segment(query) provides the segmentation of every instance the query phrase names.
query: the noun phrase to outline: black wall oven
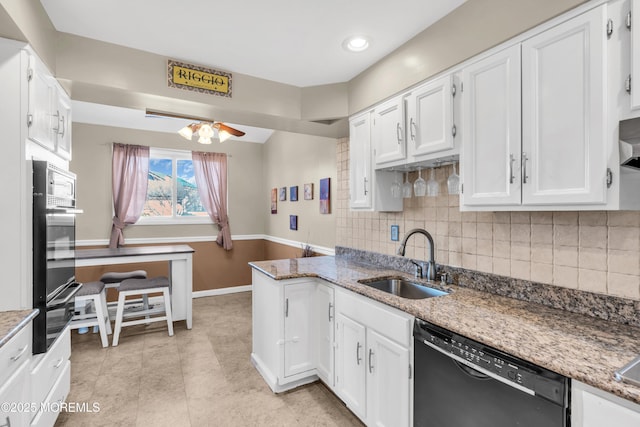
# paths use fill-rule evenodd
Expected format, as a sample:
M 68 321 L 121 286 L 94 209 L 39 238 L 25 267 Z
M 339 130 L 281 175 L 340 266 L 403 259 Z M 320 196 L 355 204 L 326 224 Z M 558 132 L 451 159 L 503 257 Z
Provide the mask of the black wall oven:
M 76 209 L 75 191 L 76 187 L 76 178 L 74 174 L 59 168 L 45 161 L 33 161 L 33 306 L 41 311 L 33 323 L 33 354 L 46 352 L 70 321 L 74 310 L 74 296 L 81 287 L 75 280 L 75 215 L 82 212 Z

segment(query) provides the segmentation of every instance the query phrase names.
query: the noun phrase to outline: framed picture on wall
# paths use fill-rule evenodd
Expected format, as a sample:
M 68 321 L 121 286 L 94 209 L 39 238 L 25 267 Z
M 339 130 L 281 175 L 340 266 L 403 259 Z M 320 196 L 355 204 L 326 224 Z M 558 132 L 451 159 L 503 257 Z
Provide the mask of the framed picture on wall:
M 290 201 L 298 201 L 298 186 L 293 186 L 291 187 L 290 188 Z
M 278 194 L 278 190 L 277 188 L 273 188 L 271 191 L 271 214 L 276 214 L 277 212 L 277 204 Z
M 279 190 L 279 200 L 282 201 L 286 201 L 287 189 L 287 187 L 281 187 Z
M 296 215 L 290 215 L 290 230 L 297 230 L 298 228 L 298 216 Z
M 320 196 L 319 195 L 320 201 L 320 214 L 330 214 L 330 178 L 325 178 L 320 180 L 320 188 L 319 192 Z
M 306 183 L 308 184 L 304 184 L 304 200 L 313 200 L 313 183 Z

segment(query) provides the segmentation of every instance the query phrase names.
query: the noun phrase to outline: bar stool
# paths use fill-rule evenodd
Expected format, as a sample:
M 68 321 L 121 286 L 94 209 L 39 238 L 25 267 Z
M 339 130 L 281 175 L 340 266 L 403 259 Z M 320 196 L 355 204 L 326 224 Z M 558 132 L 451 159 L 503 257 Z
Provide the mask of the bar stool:
M 147 272 L 144 270 L 134 270 L 136 271 L 122 272 L 107 272 L 102 275 L 99 280 L 105 284 L 107 289 L 112 288 L 118 288 L 122 281 L 129 279 L 147 279 Z M 145 294 L 142 299 L 144 308 L 147 309 L 149 308 L 148 299 Z M 115 307 L 117 303 L 108 303 L 108 307 Z
M 121 282 L 118 288 L 119 296 L 117 306 L 115 327 L 112 345 L 117 347 L 122 327 L 161 321 L 167 322 L 169 336 L 173 336 L 173 325 L 171 309 L 170 292 L 169 293 L 170 283 L 167 277 L 162 276 L 149 279 L 127 279 Z M 146 297 L 153 293 L 162 293 L 164 300 L 164 307 L 156 307 L 149 309 L 125 311 L 126 296 L 139 296 Z M 136 320 L 124 321 L 124 317 L 144 317 L 146 318 Z M 165 312 L 162 316 L 152 316 L 150 315 Z
M 85 312 L 74 315 L 70 323 L 70 329 L 76 329 L 86 327 L 98 326 L 103 347 L 108 347 L 108 340 L 107 335 L 112 333 L 111 325 L 109 319 L 106 300 L 106 288 L 104 283 L 100 281 L 84 283 L 75 296 L 76 303 L 82 302 L 85 308 Z M 94 312 L 88 312 L 92 303 Z

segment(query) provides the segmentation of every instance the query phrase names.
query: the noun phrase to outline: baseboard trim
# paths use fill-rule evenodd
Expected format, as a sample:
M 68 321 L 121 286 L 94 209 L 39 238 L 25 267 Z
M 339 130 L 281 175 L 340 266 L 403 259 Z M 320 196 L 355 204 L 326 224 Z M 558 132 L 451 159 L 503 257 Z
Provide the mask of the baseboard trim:
M 192 292 L 192 297 L 193 299 L 197 298 L 222 295 L 244 292 L 248 292 L 252 291 L 252 285 L 243 285 L 241 286 L 229 287 L 225 288 L 197 291 Z

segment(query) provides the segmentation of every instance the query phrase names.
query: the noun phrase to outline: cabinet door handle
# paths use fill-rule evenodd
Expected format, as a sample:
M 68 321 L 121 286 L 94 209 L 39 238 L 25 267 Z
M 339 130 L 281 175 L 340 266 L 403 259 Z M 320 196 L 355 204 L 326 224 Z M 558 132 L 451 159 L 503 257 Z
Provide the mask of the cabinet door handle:
M 525 184 L 528 182 L 527 165 L 528 158 L 526 153 L 523 152 L 522 154 L 523 174 L 523 183 Z
M 332 314 L 333 304 L 331 303 L 329 303 L 328 308 L 328 321 L 331 322 L 333 318 Z
M 285 300 L 285 317 L 288 317 L 289 307 L 289 302 L 288 298 L 286 299 Z
M 363 178 L 364 184 L 364 195 L 366 196 L 368 193 L 367 187 L 367 183 L 368 181 L 366 177 Z
M 1 426 L 0 427 L 11 427 L 11 420 L 8 415 L 7 417 L 6 415 L 6 423 Z
M 65 120 L 65 116 L 61 116 L 60 119 L 60 124 L 59 128 L 61 128 L 61 132 L 58 133 L 63 137 L 64 137 L 66 131 Z
M 55 134 L 59 134 L 60 130 L 60 113 L 58 109 L 55 114 L 52 116 L 56 117 L 56 127 L 53 128 L 53 130 L 57 133 Z
M 513 154 L 510 154 L 509 167 L 510 184 L 513 184 L 515 178 L 513 172 L 513 164 L 515 160 L 515 158 Z
M 397 141 L 399 145 L 402 141 L 402 128 L 399 122 L 397 124 Z
M 23 356 L 26 351 L 28 347 L 28 345 L 26 345 L 21 349 L 20 349 L 18 353 L 10 358 L 11 361 L 14 362 L 18 360 Z
M 361 360 L 362 360 L 360 356 L 360 349 L 362 346 L 358 341 L 357 344 L 356 355 L 357 365 L 360 365 Z
M 410 136 L 412 140 L 416 140 L 415 139 L 417 133 L 416 128 L 416 124 L 413 119 L 412 117 L 410 120 Z
M 368 359 L 369 365 L 369 372 L 372 373 L 373 373 L 373 368 L 372 357 L 374 353 L 372 350 L 373 349 L 369 349 Z
M 64 361 L 64 358 L 60 358 L 56 364 L 52 366 L 56 369 L 60 367 Z

